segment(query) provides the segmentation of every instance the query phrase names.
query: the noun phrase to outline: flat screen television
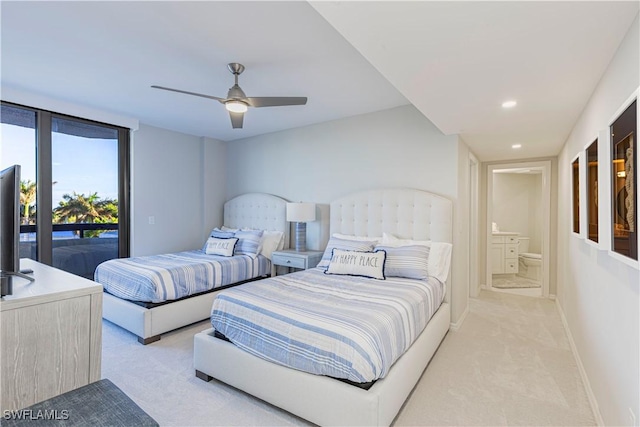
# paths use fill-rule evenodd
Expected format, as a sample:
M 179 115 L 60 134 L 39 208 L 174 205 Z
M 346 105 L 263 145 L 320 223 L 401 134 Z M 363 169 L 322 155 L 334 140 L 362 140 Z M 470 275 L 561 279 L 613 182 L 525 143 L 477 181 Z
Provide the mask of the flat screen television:
M 20 255 L 19 251 L 20 229 L 20 165 L 14 165 L 0 171 L 0 285 L 0 297 L 7 295 L 11 295 L 13 290 L 13 276 L 20 276 L 32 281 L 33 278 L 25 275 L 20 272 Z

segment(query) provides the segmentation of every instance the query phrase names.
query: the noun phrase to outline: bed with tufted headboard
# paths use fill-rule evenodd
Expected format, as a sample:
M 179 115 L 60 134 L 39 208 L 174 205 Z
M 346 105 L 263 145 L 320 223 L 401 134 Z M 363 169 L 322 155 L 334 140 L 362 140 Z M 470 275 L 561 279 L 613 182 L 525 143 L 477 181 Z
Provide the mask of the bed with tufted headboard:
M 155 303 L 143 303 L 122 298 L 105 291 L 103 301 L 103 318 L 135 334 L 141 344 L 148 344 L 160 339 L 160 334 L 209 318 L 212 300 L 220 289 L 216 287 L 212 290 L 181 298 Z M 283 233 L 284 247 L 289 247 L 290 225 L 286 220 L 286 200 L 273 195 L 262 193 L 247 193 L 231 199 L 224 204 L 224 225 L 233 229 L 246 228 L 262 230 L 279 231 Z M 259 255 L 254 261 L 245 255 L 235 267 L 223 268 L 224 264 L 215 264 L 215 260 L 204 260 L 200 267 L 189 264 L 185 271 L 185 275 L 193 275 L 196 268 L 201 268 L 206 275 L 231 278 L 239 274 L 240 266 L 246 265 L 246 269 L 256 275 L 224 286 L 233 286 L 266 275 L 274 273 L 274 269 L 269 260 Z M 143 271 L 147 275 L 155 274 L 156 265 L 174 262 L 179 263 L 186 253 L 157 255 L 153 265 L 153 271 Z M 210 257 L 199 251 L 191 251 L 195 260 Z M 174 278 L 179 276 L 173 269 L 170 273 L 156 273 L 168 275 Z M 100 267 L 96 272 L 96 281 L 100 282 L 101 272 Z M 133 271 L 129 273 L 125 271 L 122 281 L 128 280 L 126 276 L 133 276 Z M 145 265 L 151 265 L 148 257 L 143 257 Z M 123 260 L 127 262 L 135 262 L 134 258 Z M 104 271 L 109 271 L 109 266 L 102 266 Z M 132 265 L 136 269 L 141 269 L 141 265 Z M 121 260 L 112 260 L 115 264 Z
M 326 376 L 305 372 L 265 360 L 239 348 L 230 342 L 216 338 L 214 328 L 198 333 L 194 339 L 194 364 L 197 376 L 205 380 L 215 378 L 319 425 L 390 425 L 449 329 L 451 285 L 444 286 L 444 299 L 413 343 L 393 364 L 385 376 L 366 389 Z M 435 194 L 413 189 L 386 189 L 358 193 L 335 200 L 330 204 L 330 232 L 362 237 L 379 237 L 386 233 L 405 239 L 452 243 L 452 204 L 450 200 Z M 299 283 L 314 272 L 310 271 L 292 274 Z M 276 286 L 278 277 L 251 284 L 256 289 L 264 282 Z M 224 299 L 224 292 L 216 302 Z M 388 281 L 390 287 L 396 282 Z M 376 283 L 384 284 L 387 280 Z

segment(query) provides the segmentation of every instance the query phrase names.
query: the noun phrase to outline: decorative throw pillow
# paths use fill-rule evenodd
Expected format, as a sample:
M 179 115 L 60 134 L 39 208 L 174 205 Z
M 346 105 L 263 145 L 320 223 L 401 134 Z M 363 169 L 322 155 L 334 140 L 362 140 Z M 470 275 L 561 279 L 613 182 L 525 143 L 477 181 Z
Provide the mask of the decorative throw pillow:
M 386 255 L 386 251 L 380 250 L 373 252 L 364 252 L 333 249 L 331 259 L 328 267 L 325 271 L 325 274 L 347 275 L 359 276 L 376 279 L 385 280 L 384 269 Z
M 216 227 L 209 233 L 209 237 L 224 238 L 230 238 L 234 237 L 235 232 L 225 231 L 221 230 L 221 229 Z M 202 251 L 206 253 L 207 244 L 208 240 L 204 243 L 202 250 Z
M 239 239 L 237 238 L 225 238 L 209 237 L 205 246 L 205 253 L 209 255 L 218 255 L 228 257 L 233 255 L 235 247 Z
M 238 243 L 236 246 L 234 254 L 239 255 L 248 255 L 255 259 L 260 252 L 261 248 L 261 243 L 263 234 L 263 230 L 240 230 L 235 233 L 235 237 L 239 239 Z
M 427 279 L 429 275 L 428 264 L 430 248 L 423 245 L 419 245 L 395 247 L 378 245 L 375 250 L 383 250 L 387 253 L 384 269 L 385 277 L 402 277 L 421 280 Z
M 332 253 L 333 249 L 337 249 L 346 250 L 368 252 L 372 251 L 377 242 L 373 241 L 364 241 L 348 240 L 332 237 L 329 241 L 325 250 L 322 258 L 317 267 L 327 268 L 333 254 Z

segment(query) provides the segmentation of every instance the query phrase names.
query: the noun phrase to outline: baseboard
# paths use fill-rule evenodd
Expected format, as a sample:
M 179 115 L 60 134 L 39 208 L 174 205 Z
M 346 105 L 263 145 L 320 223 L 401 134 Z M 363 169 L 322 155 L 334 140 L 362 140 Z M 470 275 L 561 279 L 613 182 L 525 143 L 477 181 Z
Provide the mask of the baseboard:
M 461 327 L 469 312 L 469 306 L 467 303 L 467 306 L 465 310 L 460 317 L 457 322 L 453 323 L 452 321 L 450 324 L 450 330 L 457 331 Z
M 551 300 L 557 300 L 557 298 L 555 294 L 549 294 L 548 298 Z
M 592 389 L 585 369 L 580 357 L 564 313 L 559 301 L 554 295 L 555 302 L 568 338 L 571 349 L 577 364 L 582 381 L 585 387 L 585 389 L 589 402 L 591 408 L 598 426 L 605 426 L 604 422 L 601 415 L 597 401 Z

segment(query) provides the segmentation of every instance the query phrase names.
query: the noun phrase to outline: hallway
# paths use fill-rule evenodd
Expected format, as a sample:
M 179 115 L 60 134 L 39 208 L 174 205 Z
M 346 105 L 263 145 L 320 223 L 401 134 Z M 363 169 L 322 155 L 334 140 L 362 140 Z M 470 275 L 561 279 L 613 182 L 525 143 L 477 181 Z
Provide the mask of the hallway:
M 487 425 L 504 426 L 511 425 L 562 426 L 579 425 L 596 425 L 578 369 L 554 301 L 498 292 L 482 291 L 478 298 L 470 298 L 470 311 L 462 327 L 456 332 L 450 331 L 396 421 L 395 425 L 462 425 L 466 426 Z

